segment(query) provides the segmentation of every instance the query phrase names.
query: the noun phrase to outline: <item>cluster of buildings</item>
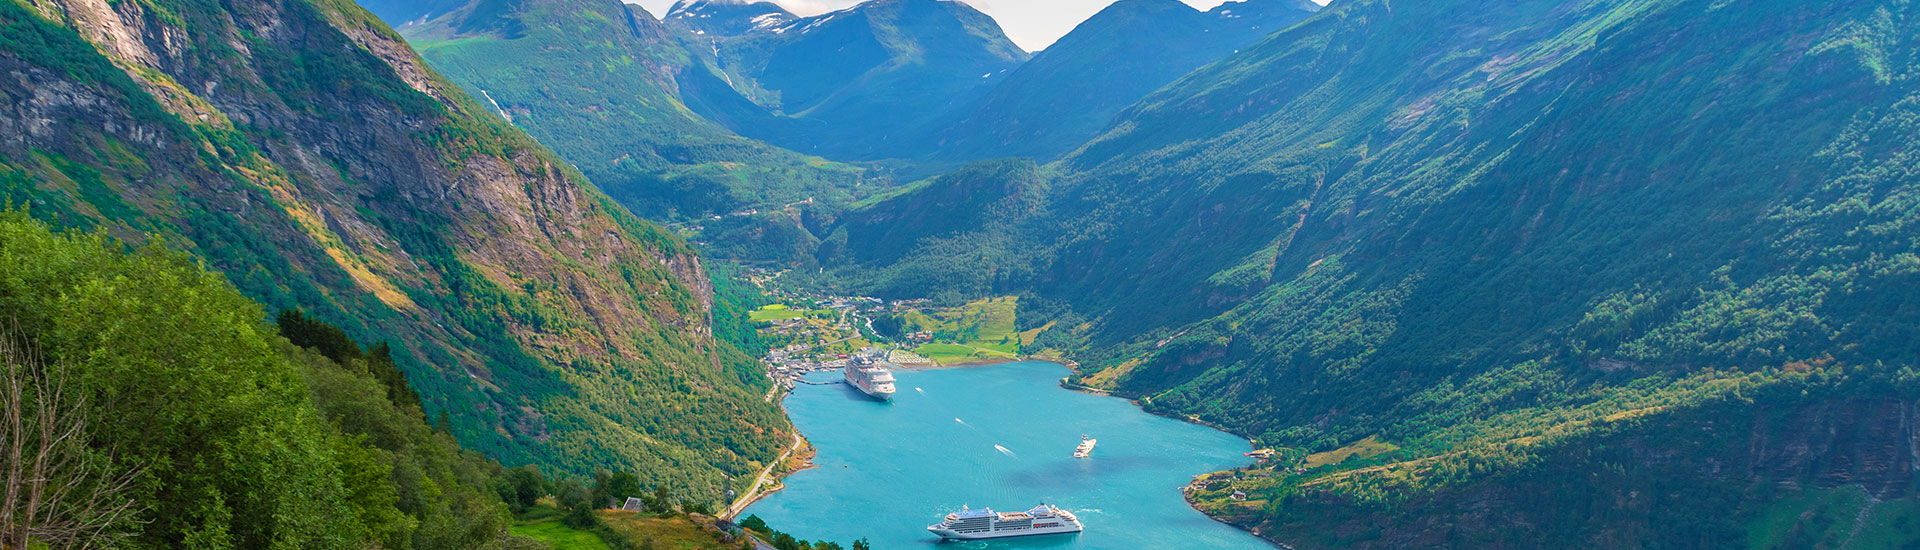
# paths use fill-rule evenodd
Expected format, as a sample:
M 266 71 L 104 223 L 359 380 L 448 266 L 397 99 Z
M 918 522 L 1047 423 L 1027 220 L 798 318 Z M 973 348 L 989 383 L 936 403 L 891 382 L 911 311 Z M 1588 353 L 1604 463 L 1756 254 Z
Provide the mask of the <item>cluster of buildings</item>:
M 802 382 L 802 377 L 807 374 L 817 372 L 842 370 L 856 356 L 877 362 L 889 360 L 893 353 L 885 348 L 869 347 L 852 354 L 839 353 L 810 355 L 801 353 L 810 350 L 804 346 L 787 346 L 789 347 L 770 352 L 765 360 L 770 368 L 769 376 L 779 383 L 789 388 Z

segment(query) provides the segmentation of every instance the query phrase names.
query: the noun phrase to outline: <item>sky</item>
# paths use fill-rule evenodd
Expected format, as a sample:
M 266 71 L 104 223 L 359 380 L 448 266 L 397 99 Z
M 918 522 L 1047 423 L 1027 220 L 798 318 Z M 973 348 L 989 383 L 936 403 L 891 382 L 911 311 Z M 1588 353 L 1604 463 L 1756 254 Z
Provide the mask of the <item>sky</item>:
M 1028 51 L 1039 51 L 1115 0 L 964 0 L 997 20 L 1010 39 Z M 802 16 L 814 15 L 859 4 L 861 0 L 772 0 L 791 11 Z M 641 5 L 657 16 L 663 16 L 675 0 L 626 0 Z M 1224 0 L 1181 0 L 1200 9 L 1210 9 L 1224 2 Z

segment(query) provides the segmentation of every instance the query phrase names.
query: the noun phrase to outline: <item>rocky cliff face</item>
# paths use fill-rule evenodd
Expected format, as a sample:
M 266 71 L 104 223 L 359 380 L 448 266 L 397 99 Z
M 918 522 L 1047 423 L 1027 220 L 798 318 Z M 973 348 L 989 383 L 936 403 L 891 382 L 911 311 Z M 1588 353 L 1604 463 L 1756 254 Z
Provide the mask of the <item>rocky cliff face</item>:
M 452 415 L 461 440 L 508 463 L 540 463 L 577 471 L 598 466 L 638 469 L 695 490 L 718 493 L 723 475 L 747 472 L 749 461 L 770 458 L 786 427 L 777 412 L 760 402 L 743 365 L 710 336 L 711 289 L 696 254 L 677 238 L 621 209 L 554 156 L 501 122 L 427 67 L 397 35 L 350 2 L 329 0 L 209 1 L 34 0 L 7 4 L 7 42 L 0 52 L 0 126 L 11 138 L 0 143 L 0 194 L 59 224 L 102 228 L 135 240 L 150 234 L 199 254 L 250 294 L 275 308 L 303 307 L 368 339 L 394 338 L 429 406 Z M 694 404 L 683 422 L 669 429 L 664 408 L 674 403 Z

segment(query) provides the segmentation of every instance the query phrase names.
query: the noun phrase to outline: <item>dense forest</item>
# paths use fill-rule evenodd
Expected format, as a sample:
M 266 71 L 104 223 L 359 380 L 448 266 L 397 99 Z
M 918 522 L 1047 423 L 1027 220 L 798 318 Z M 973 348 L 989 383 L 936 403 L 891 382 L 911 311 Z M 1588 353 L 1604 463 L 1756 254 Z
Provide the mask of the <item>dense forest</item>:
M 31 541 L 52 547 L 207 548 L 523 548 L 526 544 L 507 535 L 510 513 L 492 486 L 507 474 L 499 464 L 461 448 L 448 431 L 431 425 L 383 346 L 363 349 L 340 331 L 294 312 L 269 325 L 262 307 L 188 256 L 157 243 L 134 250 L 99 233 L 56 233 L 16 211 L 0 217 L 0 317 L 7 321 L 0 359 L 5 361 L 3 441 L 11 445 L 7 497 L 0 510 Z M 11 529 L 0 542 L 17 549 L 26 543 Z
M 664 529 L 626 529 L 637 517 L 602 510 L 638 497 L 655 524 L 683 515 L 709 514 L 721 503 L 647 483 L 632 471 L 597 470 L 592 476 L 548 475 L 534 465 L 510 468 L 458 445 L 445 415 L 430 421 L 385 342 L 362 346 L 341 329 L 296 310 L 282 311 L 268 323 L 266 309 L 190 256 L 157 242 L 137 248 L 96 232 L 56 232 L 18 210 L 0 214 L 0 319 L 8 320 L 0 339 L 0 441 L 7 453 L 0 544 L 10 548 L 453 548 L 515 550 L 568 547 L 562 538 L 513 535 L 540 523 L 542 511 L 562 514 L 561 525 L 618 549 L 642 548 Z M 719 529 L 703 535 L 683 520 L 699 548 L 726 548 L 733 536 Z M 757 525 L 767 539 L 792 544 L 762 524 Z
M 395 33 L 352 2 L 328 0 L 82 2 L 0 1 L 0 71 L 25 76 L 0 80 L 0 133 L 15 137 L 0 143 L 0 198 L 57 227 L 97 231 L 132 243 L 157 243 L 189 253 L 271 310 L 300 310 L 360 341 L 381 341 L 432 419 L 440 419 L 465 447 L 512 465 L 537 464 L 553 475 L 583 476 L 599 469 L 629 471 L 693 499 L 716 501 L 790 441 L 789 424 L 762 396 L 769 385 L 748 353 L 713 335 L 713 282 L 693 247 L 665 229 L 642 220 L 590 185 L 577 171 L 429 69 Z

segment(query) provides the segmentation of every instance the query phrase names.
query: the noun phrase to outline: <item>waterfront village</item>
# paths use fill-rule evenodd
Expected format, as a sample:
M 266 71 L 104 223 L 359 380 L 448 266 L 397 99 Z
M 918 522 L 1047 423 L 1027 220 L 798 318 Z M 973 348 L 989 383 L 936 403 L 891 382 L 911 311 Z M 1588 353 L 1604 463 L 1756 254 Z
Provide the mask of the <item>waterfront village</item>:
M 988 298 L 953 307 L 939 307 L 926 300 L 883 300 L 875 297 L 818 295 L 787 290 L 769 282 L 778 276 L 758 273 L 750 279 L 776 300 L 749 313 L 760 334 L 772 347 L 763 359 L 769 375 L 789 390 L 808 373 L 841 369 L 856 356 L 907 368 L 1020 360 L 1028 357 L 1035 338 L 1052 325 L 1019 331 L 1015 317 L 1018 302 L 1016 297 Z
M 773 304 L 752 312 L 753 320 L 763 325 L 759 330 L 762 336 L 776 345 L 762 358 L 771 377 L 788 389 L 803 381 L 802 377 L 807 373 L 840 370 L 856 355 L 905 367 L 935 366 L 935 361 L 916 353 L 906 346 L 931 341 L 932 333 L 923 331 L 892 335 L 881 335 L 872 324 L 875 317 L 925 305 L 908 302 L 896 302 L 890 305 L 878 298 L 864 297 L 829 297 L 816 299 L 803 298 L 792 300 L 793 304 Z

